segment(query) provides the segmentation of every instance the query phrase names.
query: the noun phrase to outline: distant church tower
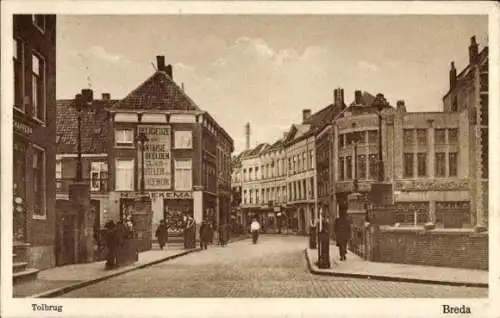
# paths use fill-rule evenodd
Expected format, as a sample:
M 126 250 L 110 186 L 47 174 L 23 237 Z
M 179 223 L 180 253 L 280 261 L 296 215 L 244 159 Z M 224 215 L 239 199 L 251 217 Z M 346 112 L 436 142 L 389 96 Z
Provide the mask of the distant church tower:
M 246 145 L 246 150 L 250 149 L 250 137 L 251 133 L 250 128 L 250 123 L 246 123 L 245 128 Z

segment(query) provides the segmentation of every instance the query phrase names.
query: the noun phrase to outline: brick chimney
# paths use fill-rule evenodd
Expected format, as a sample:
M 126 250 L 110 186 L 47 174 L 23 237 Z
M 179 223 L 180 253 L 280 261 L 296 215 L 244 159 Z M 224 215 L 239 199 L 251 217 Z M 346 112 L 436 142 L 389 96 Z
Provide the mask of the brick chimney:
M 476 62 L 478 57 L 478 45 L 476 41 L 476 37 L 474 36 L 471 37 L 471 42 L 469 48 L 469 63 L 472 64 Z
M 83 102 L 88 104 L 92 103 L 93 99 L 93 90 L 91 89 L 82 89 L 81 92 L 81 97 Z
M 362 96 L 362 92 L 360 90 L 356 90 L 355 93 L 355 97 L 354 95 L 355 99 L 354 102 L 356 105 L 360 105 L 363 104 Z
M 303 122 L 306 122 L 311 116 L 311 109 L 303 109 L 302 112 L 302 116 Z
M 451 67 L 449 73 L 450 90 L 454 89 L 456 87 L 457 77 L 457 71 L 455 67 L 455 63 L 452 60 L 451 64 Z
M 342 105 L 344 102 L 344 90 L 340 88 L 338 88 L 334 90 L 334 104 L 337 105 Z
M 397 104 L 397 111 L 402 112 L 406 112 L 406 110 L 405 101 L 403 100 L 398 100 L 396 106 Z
M 102 100 L 104 100 L 109 101 L 111 96 L 110 97 L 110 93 L 102 93 Z
M 165 71 L 166 68 L 165 63 L 165 58 L 166 57 L 158 55 L 160 56 L 156 56 L 157 62 L 157 70 L 160 71 Z

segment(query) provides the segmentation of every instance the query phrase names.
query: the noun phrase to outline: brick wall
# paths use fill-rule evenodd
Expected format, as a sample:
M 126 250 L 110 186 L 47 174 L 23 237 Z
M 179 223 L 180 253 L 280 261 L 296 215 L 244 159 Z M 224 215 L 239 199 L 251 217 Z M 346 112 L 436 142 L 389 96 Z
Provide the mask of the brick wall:
M 443 230 L 439 229 L 428 231 L 421 229 L 409 228 L 405 229 L 390 227 L 381 227 L 379 231 L 375 234 L 374 245 L 373 261 L 397 263 L 452 267 L 488 270 L 488 233 L 475 233 L 470 230 Z

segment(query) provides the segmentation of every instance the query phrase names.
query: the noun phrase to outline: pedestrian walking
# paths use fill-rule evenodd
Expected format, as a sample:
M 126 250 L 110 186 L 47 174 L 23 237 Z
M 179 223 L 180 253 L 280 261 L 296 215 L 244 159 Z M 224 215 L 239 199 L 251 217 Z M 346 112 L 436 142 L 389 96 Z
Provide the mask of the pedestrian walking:
M 339 248 L 340 260 L 345 262 L 347 251 L 347 244 L 351 236 L 351 226 L 349 221 L 347 217 L 347 213 L 343 212 L 334 222 L 334 230 L 336 239 L 336 243 Z
M 193 217 L 189 215 L 188 215 L 185 220 L 184 235 L 184 248 L 195 248 L 196 244 L 196 223 Z
M 253 244 L 255 244 L 257 243 L 260 229 L 261 228 L 259 223 L 256 218 L 254 218 L 251 224 L 250 229 L 252 236 L 252 240 Z
M 212 233 L 209 222 L 206 220 L 204 220 L 201 225 L 200 228 L 199 232 L 200 236 L 200 244 L 201 249 L 207 250 L 208 244 L 210 241 Z
M 228 238 L 229 232 L 229 228 L 227 224 L 222 224 L 219 228 L 219 244 L 224 247 L 225 246 L 227 245 Z
M 111 220 L 105 224 L 105 236 L 104 234 L 105 245 L 107 249 L 106 261 L 105 268 L 108 269 L 114 269 L 117 265 L 117 256 L 118 240 L 116 228 L 115 223 Z
M 156 230 L 155 235 L 157 237 L 159 245 L 162 251 L 165 245 L 168 240 L 168 231 L 165 220 L 161 220 L 159 225 Z

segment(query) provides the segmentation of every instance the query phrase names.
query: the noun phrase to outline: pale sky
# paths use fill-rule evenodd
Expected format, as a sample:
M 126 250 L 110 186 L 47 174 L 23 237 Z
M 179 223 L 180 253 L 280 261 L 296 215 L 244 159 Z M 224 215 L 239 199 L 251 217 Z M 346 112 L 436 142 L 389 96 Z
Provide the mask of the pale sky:
M 172 64 L 174 80 L 179 84 L 184 83 L 186 93 L 202 108 L 208 111 L 234 139 L 237 155 L 245 146 L 244 123 L 250 122 L 252 130 L 251 144 L 276 141 L 294 123 L 300 123 L 302 110 L 308 108 L 315 112 L 333 102 L 333 90 L 337 87 L 344 88 L 346 103 L 351 103 L 356 89 L 365 90 L 373 94 L 383 93 L 394 106 L 399 99 L 405 100 L 408 111 L 438 111 L 442 109 L 442 95 L 447 92 L 450 61 L 454 60 L 459 72 L 467 65 L 470 36 L 476 35 L 481 50 L 487 41 L 487 17 L 475 16 L 268 16 L 177 15 L 149 16 L 59 16 L 57 33 L 57 98 L 71 98 L 83 88 L 92 87 L 96 96 L 108 91 L 113 98 L 123 98 L 154 72 L 152 63 L 156 63 L 156 55 L 164 55 L 167 64 Z

